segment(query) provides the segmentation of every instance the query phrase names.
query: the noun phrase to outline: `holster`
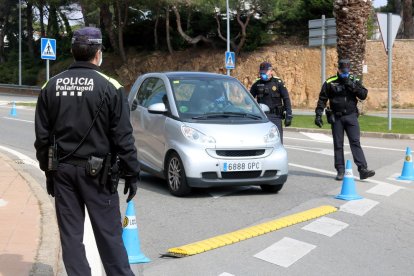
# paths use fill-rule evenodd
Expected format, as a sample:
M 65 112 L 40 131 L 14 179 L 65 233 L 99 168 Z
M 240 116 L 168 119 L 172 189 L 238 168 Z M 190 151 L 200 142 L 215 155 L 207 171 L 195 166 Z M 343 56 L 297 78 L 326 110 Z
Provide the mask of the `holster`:
M 104 159 L 102 158 L 97 157 L 93 156 L 90 156 L 86 164 L 86 174 L 90 176 L 95 177 L 99 174 L 102 168 Z
M 330 124 L 334 124 L 335 122 L 335 115 L 333 111 L 329 108 L 328 107 L 325 111 L 327 119 L 327 122 Z

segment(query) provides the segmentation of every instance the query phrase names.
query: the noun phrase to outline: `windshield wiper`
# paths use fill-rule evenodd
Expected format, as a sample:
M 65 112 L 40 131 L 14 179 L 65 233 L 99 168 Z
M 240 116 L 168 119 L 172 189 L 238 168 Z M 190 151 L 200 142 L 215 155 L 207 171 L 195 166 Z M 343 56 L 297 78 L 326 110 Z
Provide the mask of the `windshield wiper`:
M 217 118 L 222 117 L 226 118 L 231 117 L 245 117 L 257 120 L 262 119 L 262 117 L 257 115 L 247 113 L 237 112 L 222 112 L 218 113 L 206 113 L 202 115 L 198 116 L 192 117 L 192 119 L 200 119 Z

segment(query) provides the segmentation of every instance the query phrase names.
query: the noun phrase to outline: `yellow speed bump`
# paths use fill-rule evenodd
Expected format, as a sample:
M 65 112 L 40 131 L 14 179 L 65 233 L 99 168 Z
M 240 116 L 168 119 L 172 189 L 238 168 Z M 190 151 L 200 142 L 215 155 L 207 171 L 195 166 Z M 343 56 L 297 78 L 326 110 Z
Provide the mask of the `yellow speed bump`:
M 198 254 L 210 250 L 221 247 L 254 237 L 299 223 L 323 216 L 330 213 L 336 212 L 338 208 L 327 205 L 311 209 L 298 213 L 290 215 L 274 220 L 268 222 L 245 228 L 232 232 L 182 246 L 168 249 L 166 256 L 183 257 Z

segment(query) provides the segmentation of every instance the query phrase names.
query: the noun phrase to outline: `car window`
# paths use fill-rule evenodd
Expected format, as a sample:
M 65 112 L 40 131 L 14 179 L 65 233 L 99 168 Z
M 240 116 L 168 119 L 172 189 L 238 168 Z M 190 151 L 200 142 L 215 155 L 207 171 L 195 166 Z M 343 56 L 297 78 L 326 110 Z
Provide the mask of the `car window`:
M 156 103 L 166 103 L 166 90 L 164 82 L 161 79 L 157 78 L 149 78 L 144 81 L 139 90 L 137 96 L 137 98 L 139 105 L 146 107 Z M 164 101 L 163 99 L 164 96 Z

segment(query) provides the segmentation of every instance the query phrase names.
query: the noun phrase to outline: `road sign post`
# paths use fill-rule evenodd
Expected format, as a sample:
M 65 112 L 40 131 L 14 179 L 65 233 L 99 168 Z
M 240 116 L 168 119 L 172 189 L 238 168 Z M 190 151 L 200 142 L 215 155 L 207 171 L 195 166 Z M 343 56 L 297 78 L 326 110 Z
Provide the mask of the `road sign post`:
M 55 39 L 45 38 L 41 38 L 41 58 L 46 60 L 46 79 L 49 80 L 49 60 L 56 60 L 56 41 Z
M 225 54 L 225 68 L 228 69 L 226 70 L 235 69 L 235 53 L 233 52 L 226 51 Z
M 326 62 L 325 64 L 326 56 L 326 47 L 324 46 L 331 45 L 336 45 L 336 22 L 334 18 L 326 18 L 323 14 L 321 19 L 313 20 L 309 20 L 308 24 L 309 28 L 309 47 L 320 46 L 321 48 L 321 81 L 322 85 L 326 79 L 325 71 L 326 73 Z
M 388 56 L 388 130 L 392 130 L 392 69 L 392 50 L 393 44 L 397 34 L 401 21 L 401 17 L 398 15 L 394 15 L 390 13 L 387 14 L 383 13 L 377 13 L 377 19 L 385 49 L 386 53 Z

